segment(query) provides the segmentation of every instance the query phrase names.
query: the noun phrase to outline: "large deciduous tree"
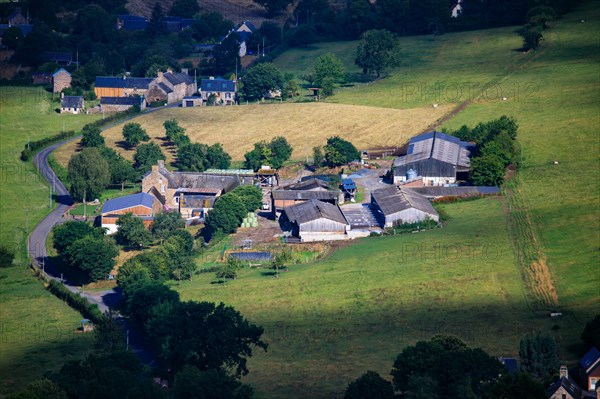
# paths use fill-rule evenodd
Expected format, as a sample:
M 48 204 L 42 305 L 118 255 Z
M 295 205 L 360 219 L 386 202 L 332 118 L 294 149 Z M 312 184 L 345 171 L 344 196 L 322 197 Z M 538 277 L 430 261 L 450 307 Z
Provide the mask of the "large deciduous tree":
M 558 369 L 560 365 L 560 360 L 558 352 L 558 346 L 555 340 L 551 336 L 545 335 L 537 334 L 533 336 L 528 335 L 523 337 L 520 342 L 519 356 L 521 360 L 521 370 L 530 374 L 534 377 L 541 381 L 549 383 L 551 379 Z
M 176 0 L 171 7 L 169 15 L 174 16 L 185 18 L 190 18 L 199 13 L 200 9 L 199 5 L 197 0 Z
M 394 391 L 391 383 L 385 380 L 377 373 L 373 371 L 368 371 L 357 379 L 349 384 L 344 395 L 344 399 L 394 399 Z
M 324 149 L 326 162 L 332 166 L 339 166 L 353 161 L 360 160 L 360 152 L 356 149 L 352 143 L 337 136 L 334 136 L 327 139 L 327 143 Z
M 243 85 L 241 90 L 245 98 L 250 100 L 263 98 L 269 91 L 281 90 L 283 87 L 283 76 L 280 70 L 271 63 L 260 63 L 250 68 L 243 78 Z
M 105 279 L 116 263 L 114 258 L 118 255 L 118 248 L 112 238 L 108 237 L 97 237 L 88 235 L 72 243 L 67 249 L 67 256 L 70 266 L 80 269 L 86 273 L 91 281 L 97 281 L 101 279 Z
M 332 53 L 328 53 L 319 57 L 318 57 L 313 66 L 313 84 L 317 86 L 323 85 L 325 79 L 327 78 L 331 79 L 334 83 L 342 83 L 344 80 L 345 69 L 341 61 Z
M 90 124 L 86 124 L 82 130 L 82 136 L 81 145 L 84 147 L 98 147 L 103 146 L 105 142 L 103 137 L 102 137 L 100 128 L 94 125 Z
M 254 149 L 245 154 L 245 166 L 256 171 L 263 165 L 269 165 L 277 169 L 281 168 L 283 165 L 291 156 L 293 149 L 284 137 L 279 136 L 272 139 L 271 142 L 262 141 L 254 144 Z
M 150 138 L 145 130 L 141 126 L 140 124 L 136 123 L 128 123 L 124 125 L 122 132 L 126 142 L 131 148 L 142 142 L 148 141 Z
M 214 207 L 208 214 L 206 221 L 206 226 L 211 234 L 218 232 L 221 232 L 227 234 L 235 232 L 239 226 L 242 220 L 246 215 L 247 209 L 238 196 L 232 193 L 228 193 L 218 198 L 214 205 Z
M 124 187 L 125 182 L 135 182 L 138 176 L 131 162 L 127 160 L 111 148 L 102 145 L 99 149 L 101 156 L 108 162 L 110 174 L 110 179 L 112 184 L 120 184 L 123 191 Z
M 366 32 L 362 35 L 356 51 L 355 64 L 362 68 L 364 73 L 374 73 L 378 79 L 386 68 L 392 68 L 398 65 L 397 46 L 397 40 L 394 34 L 384 29 L 380 30 L 371 30 Z
M 166 158 L 157 143 L 151 142 L 152 143 L 143 144 L 138 147 L 134 155 L 134 160 L 135 160 L 137 169 L 143 172 L 151 169 L 152 165 L 157 164 L 158 160 L 165 160 Z
M 131 213 L 126 213 L 118 218 L 117 222 L 118 230 L 116 236 L 117 241 L 122 244 L 137 248 L 141 248 L 149 245 L 152 241 L 152 235 L 145 227 L 142 220 Z
M 71 183 L 70 192 L 75 200 L 80 201 L 84 199 L 88 200 L 98 198 L 102 191 L 107 187 L 110 182 L 110 172 L 108 163 L 100 154 L 96 148 L 85 148 L 79 153 L 74 155 L 69 162 L 68 167 L 68 178 Z

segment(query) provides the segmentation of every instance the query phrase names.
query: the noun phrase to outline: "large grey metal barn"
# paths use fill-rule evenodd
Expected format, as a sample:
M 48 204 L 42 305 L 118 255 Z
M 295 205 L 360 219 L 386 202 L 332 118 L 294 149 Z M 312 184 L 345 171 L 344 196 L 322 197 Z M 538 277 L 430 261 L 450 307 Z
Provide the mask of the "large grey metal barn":
M 379 222 L 382 227 L 392 227 L 397 224 L 412 223 L 422 221 L 429 218 L 435 221 L 439 221 L 439 215 L 427 198 L 408 189 L 400 189 L 395 186 L 391 186 L 373 191 L 371 195 L 371 205 L 374 213 Z

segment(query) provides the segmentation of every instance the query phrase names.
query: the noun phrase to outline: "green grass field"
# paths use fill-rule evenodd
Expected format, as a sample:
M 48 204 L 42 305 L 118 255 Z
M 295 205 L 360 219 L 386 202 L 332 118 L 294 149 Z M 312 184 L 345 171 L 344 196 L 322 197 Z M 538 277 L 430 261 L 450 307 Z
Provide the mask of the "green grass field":
M 443 126 L 454 128 L 508 115 L 518 119 L 522 162 L 515 190 L 516 199 L 488 199 L 444 206 L 452 219 L 444 229 L 424 233 L 364 240 L 340 250 L 322 263 L 294 267 L 277 281 L 256 271 L 244 271 L 239 279 L 225 287 L 211 285 L 212 275 L 202 275 L 180 287 L 184 299 L 202 299 L 232 304 L 251 320 L 265 326 L 270 352 L 253 357 L 247 381 L 255 386 L 259 398 L 285 397 L 301 391 L 307 397 L 340 397 L 347 383 L 370 368 L 387 376 L 395 355 L 406 345 L 440 331 L 453 333 L 495 355 L 517 356 L 519 338 L 527 332 L 538 331 L 553 333 L 561 346 L 561 359 L 572 365 L 580 354 L 579 335 L 586 320 L 600 312 L 600 286 L 598 246 L 600 229 L 598 215 L 599 117 L 600 6 L 590 1 L 562 19 L 547 33 L 539 50 L 525 54 L 515 50 L 522 45 L 515 27 L 445 35 L 435 39 L 428 37 L 400 38 L 405 55 L 403 65 L 385 80 L 343 89 L 327 101 L 349 104 L 401 108 L 429 107 L 433 104 L 470 104 Z M 531 237 L 556 289 L 558 305 L 535 311 L 522 274 L 529 265 L 518 262 L 515 248 L 522 245 L 522 237 Z M 352 45 L 331 43 L 283 54 L 276 62 L 281 68 L 293 64 L 297 74 L 307 73 L 311 66 L 309 56 L 335 50 L 348 65 Z M 436 256 L 431 245 L 457 245 L 460 250 L 469 243 L 490 245 L 497 249 L 498 257 Z M 548 318 L 550 309 L 559 309 L 565 316 L 560 320 Z M 518 211 L 517 225 L 511 222 Z
M 31 162 L 24 163 L 19 160 L 19 154 L 28 139 L 35 140 L 58 133 L 62 129 L 69 130 L 79 129 L 87 122 L 94 120 L 98 116 L 74 115 L 60 115 L 53 111 L 57 104 L 50 101 L 50 95 L 40 88 L 20 87 L 0 87 L 0 153 L 2 169 L 2 180 L 0 186 L 0 241 L 17 252 L 17 260 L 20 265 L 0 270 L 0 396 L 16 391 L 35 378 L 39 378 L 49 371 L 58 371 L 65 360 L 85 356 L 89 339 L 75 333 L 81 318 L 79 314 L 45 290 L 41 284 L 32 274 L 27 266 L 25 242 L 27 222 L 30 230 L 50 211 L 49 188 L 36 173 Z

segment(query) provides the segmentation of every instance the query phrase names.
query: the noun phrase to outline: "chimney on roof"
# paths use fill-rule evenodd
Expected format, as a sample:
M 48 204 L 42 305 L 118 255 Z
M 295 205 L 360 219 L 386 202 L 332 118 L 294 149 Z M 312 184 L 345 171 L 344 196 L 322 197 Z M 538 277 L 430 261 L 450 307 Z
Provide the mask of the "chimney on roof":
M 64 98 L 64 92 L 61 92 L 61 98 Z
M 161 80 L 162 80 L 163 76 L 164 75 L 162 71 L 158 71 L 157 74 L 158 79 Z
M 181 68 L 181 72 L 187 75 L 189 75 L 189 71 L 188 68 Z
M 568 378 L 568 370 L 567 366 L 562 365 L 561 367 L 560 365 L 559 374 L 560 378 Z
M 162 168 L 164 168 L 164 160 L 158 160 L 158 166 Z
M 173 73 L 173 69 L 169 67 L 167 69 L 167 73 Z

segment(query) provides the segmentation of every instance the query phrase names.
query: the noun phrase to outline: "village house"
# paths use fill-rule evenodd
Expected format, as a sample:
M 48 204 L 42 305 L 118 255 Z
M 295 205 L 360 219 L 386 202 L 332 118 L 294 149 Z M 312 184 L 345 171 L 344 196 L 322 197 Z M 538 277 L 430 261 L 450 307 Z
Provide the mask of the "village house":
M 247 42 L 251 36 L 256 30 L 253 24 L 249 21 L 244 21 L 235 31 L 238 37 L 239 47 L 239 54 L 238 52 L 239 57 L 244 57 L 248 52 L 247 46 Z
M 94 92 L 97 98 L 101 100 L 104 97 L 118 97 L 139 96 L 143 96 L 148 92 L 149 86 L 153 80 L 152 78 L 130 77 L 114 77 L 100 76 L 95 78 L 94 88 Z
M 63 93 L 61 100 L 61 104 L 60 113 L 67 113 L 78 114 L 84 112 L 85 102 L 83 96 L 66 96 L 65 97 Z
M 455 183 L 460 180 L 468 179 L 469 165 L 471 153 L 475 148 L 474 144 L 462 141 L 455 137 L 438 132 L 430 132 L 412 138 L 409 142 L 407 154 L 395 159 L 392 168 L 394 184 L 402 184 L 408 181 L 421 180 L 423 186 L 441 186 Z
M 202 79 L 200 91 L 203 103 L 208 105 L 209 99 L 214 94 L 214 105 L 232 105 L 236 103 L 237 87 L 236 82 L 234 81 L 221 78 L 214 78 L 212 77 L 208 79 Z
M 29 24 L 29 22 L 28 17 L 24 16 L 21 11 L 21 7 L 17 7 L 8 17 L 8 25 L 11 26 L 21 25 L 25 25 Z
M 151 227 L 155 215 L 163 209 L 162 205 L 155 196 L 145 193 L 138 193 L 106 201 L 103 206 L 101 216 L 101 226 L 107 229 L 109 234 L 115 233 L 118 229 L 117 222 L 119 217 L 130 212 L 137 217 L 141 218 L 146 228 Z
M 100 103 L 100 108 L 102 113 L 113 113 L 126 111 L 135 106 L 139 106 L 140 110 L 144 110 L 147 106 L 146 101 L 144 97 L 137 96 L 123 97 L 105 97 L 107 96 L 101 98 Z
M 72 79 L 71 74 L 63 68 L 61 68 L 52 75 L 53 93 L 59 93 L 63 90 L 71 87 L 71 83 Z
M 150 83 L 146 97 L 149 102 L 165 102 L 168 104 L 180 103 L 184 97 L 189 97 L 197 92 L 197 84 L 195 79 L 188 75 L 188 70 L 183 67 L 182 72 L 176 73 L 170 68 L 164 73 L 159 71 L 157 78 Z
M 371 194 L 371 206 L 377 219 L 382 227 L 391 227 L 405 223 L 411 223 L 423 221 L 428 218 L 435 221 L 439 221 L 439 215 L 430 202 L 423 196 L 408 190 L 400 189 L 394 186 L 390 186 L 382 189 L 374 190 Z
M 284 229 L 290 231 L 292 235 L 302 242 L 327 241 L 348 239 L 347 231 L 350 230 L 350 225 L 346 219 L 339 206 L 325 202 L 312 199 L 293 205 L 284 208 L 280 221 Z
M 594 347 L 592 347 L 579 362 L 579 368 L 580 380 L 581 380 L 583 389 L 589 392 L 595 392 L 600 386 L 600 351 Z
M 158 165 L 152 166 L 152 170 L 145 175 L 142 180 L 142 191 L 156 196 L 167 210 L 177 210 L 183 218 L 204 218 L 210 210 L 218 197 L 232 190 L 240 185 L 252 183 L 252 177 L 248 178 L 234 174 L 226 174 L 191 172 L 171 172 L 164 165 L 164 161 L 159 161 Z

